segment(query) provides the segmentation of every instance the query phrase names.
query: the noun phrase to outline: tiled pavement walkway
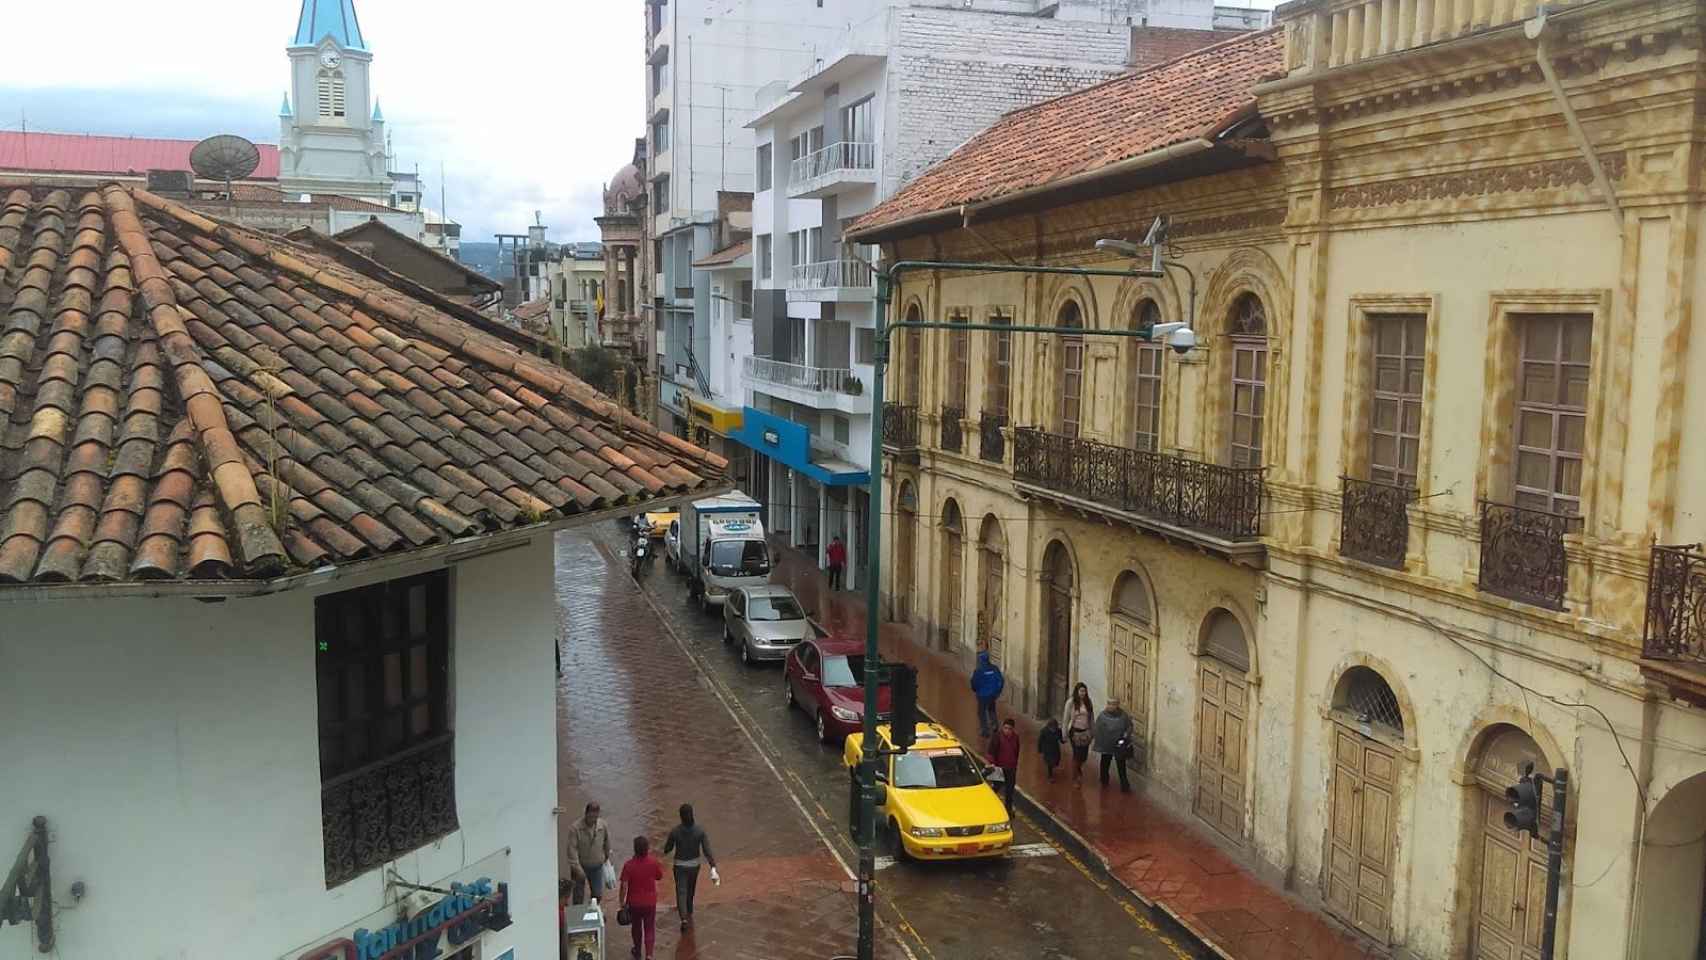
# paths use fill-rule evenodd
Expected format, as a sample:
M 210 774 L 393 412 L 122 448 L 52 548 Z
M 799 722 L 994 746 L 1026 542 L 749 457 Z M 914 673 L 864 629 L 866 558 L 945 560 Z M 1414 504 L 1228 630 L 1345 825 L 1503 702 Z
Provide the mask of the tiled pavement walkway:
M 1181 818 L 1144 796 L 1141 777 L 1132 796 L 1099 788 L 1095 781 L 1096 756 L 1092 755 L 1084 785 L 1074 784 L 1068 774 L 1048 783 L 1038 762 L 1020 765 L 1020 790 L 1093 849 L 1113 875 L 1146 902 L 1165 911 L 1216 952 L 1232 960 L 1358 960 L 1383 956 L 1291 895 L 1262 881 L 1204 836 L 1209 827 Z M 969 736 L 976 728 L 976 706 L 967 684 L 966 667 L 951 656 L 918 647 L 898 625 L 882 631 L 883 656 L 911 663 L 919 669 L 919 700 L 934 718 Z M 831 595 L 809 556 L 786 550 L 775 578 L 792 586 L 804 605 L 834 632 L 863 637 L 866 596 L 848 591 Z M 1012 713 L 1002 704 L 1002 716 L 1015 716 L 1027 745 L 1033 743 L 1040 725 L 1032 718 Z M 1023 756 L 1036 758 L 1029 746 Z
M 558 703 L 560 835 L 589 799 L 597 799 L 612 831 L 612 852 L 619 867 L 629 856 L 634 835 L 649 835 L 656 849 L 677 821 L 678 803 L 692 802 L 717 854 L 723 883 L 715 888 L 702 873 L 698 889 L 695 931 L 680 934 L 671 879 L 660 885 L 657 953 L 659 960 L 821 960 L 855 951 L 855 903 L 844 871 L 795 806 L 794 802 L 616 563 L 587 536 L 563 534 L 557 540 L 556 579 L 563 658 Z M 606 899 L 609 960 L 628 956 L 629 931 L 614 924 L 614 896 Z M 878 955 L 897 958 L 900 952 L 884 939 Z

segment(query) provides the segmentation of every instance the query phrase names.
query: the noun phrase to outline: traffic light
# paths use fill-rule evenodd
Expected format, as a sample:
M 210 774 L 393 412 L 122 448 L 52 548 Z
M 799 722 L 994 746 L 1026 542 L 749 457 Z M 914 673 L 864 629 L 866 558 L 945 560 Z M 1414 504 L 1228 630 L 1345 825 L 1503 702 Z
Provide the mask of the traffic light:
M 905 750 L 916 742 L 916 727 L 918 720 L 917 689 L 916 669 L 906 664 L 897 663 L 890 666 L 891 674 L 890 681 L 892 712 L 890 727 L 890 739 L 894 748 Z
M 1538 786 L 1532 774 L 1532 764 L 1525 764 L 1521 777 L 1515 785 L 1507 788 L 1505 794 L 1511 805 L 1511 810 L 1505 813 L 1503 819 L 1507 828 L 1519 832 L 1537 836 L 1539 823 L 1539 793 Z

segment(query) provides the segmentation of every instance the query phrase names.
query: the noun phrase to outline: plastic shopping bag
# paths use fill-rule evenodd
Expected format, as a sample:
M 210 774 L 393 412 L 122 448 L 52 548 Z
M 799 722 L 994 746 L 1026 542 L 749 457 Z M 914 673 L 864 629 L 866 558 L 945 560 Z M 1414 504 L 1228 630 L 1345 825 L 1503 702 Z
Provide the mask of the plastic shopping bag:
M 611 863 L 607 862 L 603 867 L 601 888 L 606 890 L 613 889 L 617 886 L 618 880 L 617 873 L 614 867 Z

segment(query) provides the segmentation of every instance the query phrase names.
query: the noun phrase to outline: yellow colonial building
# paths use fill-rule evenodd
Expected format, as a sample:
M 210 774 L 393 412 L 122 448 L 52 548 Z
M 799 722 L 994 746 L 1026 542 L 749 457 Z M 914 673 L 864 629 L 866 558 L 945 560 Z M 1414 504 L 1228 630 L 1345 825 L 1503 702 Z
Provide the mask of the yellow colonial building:
M 1095 250 L 1097 239 L 1139 240 L 1164 216 L 1163 276 L 1099 277 L 936 270 L 903 274 L 889 317 L 1079 327 L 1084 335 L 897 331 L 885 413 L 884 606 L 923 643 L 965 656 L 987 648 L 1007 671 L 1009 704 L 1038 716 L 1057 715 L 1072 684 L 1124 701 L 1139 723 L 1150 793 L 1195 817 L 1224 845 L 1401 958 L 1538 958 L 1546 848 L 1504 828 L 1505 792 L 1525 763 L 1572 777 L 1558 957 L 1698 960 L 1706 866 L 1706 553 L 1706 514 L 1706 337 L 1692 336 L 1694 302 L 1706 289 L 1699 248 L 1706 151 L 1706 6 L 1687 0 L 1596 0 L 1537 11 L 1526 0 L 1299 0 L 1277 10 L 1278 27 L 1008 115 L 848 229 L 849 237 L 882 244 L 884 258 L 1150 269 L 1149 249 L 1133 260 Z M 1198 344 L 1189 353 L 1098 332 L 1188 321 Z

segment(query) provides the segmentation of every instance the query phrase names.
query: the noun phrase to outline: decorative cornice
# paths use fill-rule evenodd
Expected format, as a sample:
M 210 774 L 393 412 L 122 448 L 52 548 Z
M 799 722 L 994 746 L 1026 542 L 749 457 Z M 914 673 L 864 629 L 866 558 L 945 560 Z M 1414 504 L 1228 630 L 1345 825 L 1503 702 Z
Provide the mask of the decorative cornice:
M 1380 207 L 1416 202 L 1592 185 L 1592 174 L 1585 160 L 1571 157 L 1537 162 L 1516 166 L 1471 170 L 1335 188 L 1327 191 L 1327 206 L 1331 209 L 1350 209 Z M 1608 179 L 1620 182 L 1627 172 L 1626 154 L 1621 151 L 1600 156 Z
M 1182 222 L 1171 227 L 1169 233 L 1174 237 L 1192 237 L 1282 226 L 1288 213 L 1285 207 L 1277 207 L 1242 211 Z

